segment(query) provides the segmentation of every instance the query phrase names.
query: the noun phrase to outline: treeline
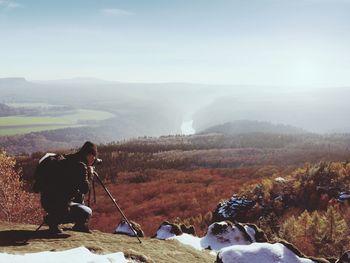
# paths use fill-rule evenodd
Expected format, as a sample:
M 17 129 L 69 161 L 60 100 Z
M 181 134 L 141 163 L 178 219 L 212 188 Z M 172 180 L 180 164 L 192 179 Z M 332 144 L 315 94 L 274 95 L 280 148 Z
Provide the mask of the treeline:
M 68 149 L 78 147 L 85 141 L 89 140 L 100 143 L 114 142 L 104 145 L 104 151 L 107 152 L 123 151 L 132 152 L 153 153 L 169 151 L 183 151 L 217 149 L 239 149 L 246 148 L 269 149 L 300 150 L 330 152 L 350 152 L 350 134 L 344 134 L 323 135 L 311 134 L 290 134 L 258 133 L 251 133 L 228 135 L 218 133 L 212 134 L 205 134 L 186 136 L 179 135 L 155 137 L 140 137 L 137 139 L 130 140 L 131 137 L 136 137 L 138 128 L 130 123 L 121 125 L 117 117 L 106 121 L 99 122 L 96 126 L 73 128 L 69 128 L 46 131 L 14 136 L 4 136 L 0 137 L 0 147 L 9 153 L 14 155 L 29 154 L 40 151 L 50 151 L 58 149 Z M 151 134 L 156 132 L 157 128 L 146 130 L 144 134 Z M 126 140 L 117 142 L 123 138 L 130 138 Z
M 219 144 L 209 145 L 215 140 L 227 140 L 231 139 L 221 135 L 165 136 L 158 138 L 141 138 L 140 139 L 99 146 L 99 156 L 103 159 L 104 163 L 100 168 L 104 175 L 114 182 L 119 172 L 138 171 L 142 172 L 148 169 L 158 169 L 162 170 L 171 169 L 176 169 L 183 170 L 205 168 L 232 168 L 245 166 L 264 165 L 301 165 L 306 162 L 314 163 L 323 160 L 344 160 L 349 157 L 349 152 L 345 145 L 327 144 L 290 144 L 286 146 L 277 148 L 271 147 L 277 143 L 272 139 L 281 136 L 277 135 L 269 135 L 271 143 L 270 145 L 266 139 L 267 134 L 242 135 L 248 142 L 250 137 L 255 139 L 257 143 L 250 142 L 249 147 L 241 147 L 242 145 L 231 146 L 228 144 Z M 260 147 L 263 141 L 266 147 Z
M 27 111 L 23 108 L 19 108 L 11 107 L 5 104 L 0 103 L 0 117 L 13 116 L 20 115 L 24 115 L 30 112 L 35 112 L 33 111 Z
M 50 106 L 41 106 L 19 107 L 14 107 L 6 105 L 7 104 L 0 103 L 0 117 L 4 117 L 21 115 L 26 116 L 59 116 L 61 115 L 70 113 L 76 110 L 72 107 L 64 105 Z
M 167 136 L 162 136 L 158 138 L 148 137 L 140 137 L 136 139 L 119 143 L 112 143 L 106 150 L 112 151 L 116 149 L 126 150 L 136 152 L 154 152 L 174 150 L 195 150 L 241 148 L 248 148 L 275 149 L 282 148 L 324 150 L 348 150 L 350 153 L 350 134 L 338 134 L 322 135 L 306 133 L 302 134 L 288 134 L 270 133 L 257 132 L 253 133 L 246 133 L 231 135 L 227 135 L 219 133 L 194 135 L 186 136 L 181 135 Z
M 228 135 L 247 133 L 253 133 L 260 132 L 264 133 L 283 134 L 302 134 L 307 133 L 303 130 L 289 125 L 278 124 L 274 124 L 269 122 L 256 121 L 244 120 L 240 120 L 238 121 L 228 122 L 220 125 L 216 125 L 202 131 L 201 134 L 210 133 L 220 133 Z
M 295 137 L 290 138 L 286 136 L 286 142 L 283 147 L 274 147 L 278 139 L 283 140 L 284 136 L 268 134 L 246 134 L 239 137 L 247 141 L 253 140 L 247 144 L 251 147 L 242 147 L 242 144 L 233 146 L 228 143 L 212 143 L 214 141 L 235 139 L 220 135 L 166 136 L 158 138 L 147 137 L 131 140 L 99 145 L 99 158 L 103 159 L 103 165 L 99 167 L 102 177 L 111 181 L 116 181 L 120 172 L 137 171 L 142 172 L 148 169 L 178 169 L 183 170 L 205 168 L 232 168 L 244 166 L 265 165 L 301 165 L 306 162 L 314 163 L 323 160 L 346 160 L 350 155 L 346 144 L 341 141 L 346 137 L 332 141 L 332 144 L 320 141 L 319 143 L 286 143 L 291 141 L 295 142 Z M 37 162 L 45 152 L 41 151 L 28 155 L 22 155 L 16 158 L 23 164 L 25 177 L 29 180 L 33 171 L 31 167 L 28 168 L 28 164 Z M 60 142 L 53 144 L 53 152 L 63 152 L 59 149 L 81 147 L 82 141 L 89 140 L 81 135 L 69 146 L 63 142 L 65 137 L 59 137 Z M 38 144 L 44 144 L 49 140 L 43 136 L 38 138 Z M 54 137 L 57 131 L 47 132 L 49 138 Z M 26 147 L 28 142 L 24 138 L 22 147 Z M 297 135 L 299 141 L 303 141 L 302 135 Z M 12 142 L 11 136 L 8 143 Z
M 94 138 L 88 128 L 67 128 L 51 131 L 39 132 L 22 135 L 6 136 L 0 136 L 0 148 L 13 155 L 27 155 L 30 153 L 41 151 L 41 152 L 50 151 L 55 151 L 63 149 L 69 149 L 73 147 L 78 147 L 81 143 L 83 141 L 87 140 L 87 138 Z M 51 140 L 50 137 L 57 135 L 58 138 L 64 136 L 65 132 L 66 133 L 70 134 L 70 139 L 67 141 L 55 140 Z

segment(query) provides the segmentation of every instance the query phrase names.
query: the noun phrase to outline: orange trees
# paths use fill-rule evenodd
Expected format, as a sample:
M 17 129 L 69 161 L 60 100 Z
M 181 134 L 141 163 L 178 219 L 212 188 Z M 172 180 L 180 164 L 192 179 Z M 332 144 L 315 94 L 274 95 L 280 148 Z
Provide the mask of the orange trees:
M 305 210 L 300 216 L 296 217 L 292 216 L 286 220 L 282 224 L 280 228 L 279 236 L 295 244 L 305 253 L 310 255 L 327 256 L 325 257 L 334 256 L 339 256 L 346 250 L 350 240 L 348 226 L 342 215 L 337 211 L 336 207 L 330 206 L 326 212 L 317 212 L 317 211 L 310 213 Z
M 21 179 L 21 172 L 15 169 L 15 160 L 8 156 L 4 152 L 0 152 L 0 219 L 5 221 L 12 222 L 18 222 L 33 223 L 38 221 L 36 220 L 41 220 L 40 214 L 39 203 L 36 197 L 32 194 L 25 191 L 23 186 L 23 182 Z

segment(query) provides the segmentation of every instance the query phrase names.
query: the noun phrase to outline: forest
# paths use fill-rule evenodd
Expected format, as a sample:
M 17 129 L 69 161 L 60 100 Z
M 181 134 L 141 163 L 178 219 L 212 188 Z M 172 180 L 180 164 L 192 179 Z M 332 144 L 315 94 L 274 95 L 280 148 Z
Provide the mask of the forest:
M 229 200 L 233 195 L 255 201 L 254 207 L 237 218 L 240 222 L 252 222 L 262 228 L 272 240 L 282 238 L 296 244 L 305 254 L 317 256 L 337 256 L 350 247 L 348 235 L 350 210 L 346 200 L 338 201 L 340 193 L 349 192 L 350 169 L 347 137 L 341 135 L 338 139 L 323 137 L 308 136 L 307 135 L 255 134 L 239 135 L 241 145 L 236 145 L 237 137 L 217 135 L 167 136 L 156 138 L 145 137 L 133 140 L 99 145 L 99 157 L 104 161 L 96 170 L 129 219 L 135 221 L 141 225 L 147 236 L 152 236 L 164 220 L 194 225 L 198 234 L 202 236 L 215 215 L 215 211 L 219 204 Z M 12 157 L 3 152 L 1 163 L 6 159 L 18 177 L 26 199 L 30 198 L 37 215 L 40 207 L 37 195 L 30 192 L 34 171 L 38 161 L 44 153 L 40 152 Z M 91 221 L 91 228 L 111 233 L 122 218 L 101 186 L 96 181 L 96 204 L 91 200 L 91 206 L 94 212 Z M 26 216 L 27 211 L 16 208 L 7 208 L 19 210 L 23 216 L 6 219 L 6 213 L 1 213 L 1 219 L 40 223 L 42 216 L 30 217 Z M 74 150 L 65 150 L 60 153 L 67 153 Z

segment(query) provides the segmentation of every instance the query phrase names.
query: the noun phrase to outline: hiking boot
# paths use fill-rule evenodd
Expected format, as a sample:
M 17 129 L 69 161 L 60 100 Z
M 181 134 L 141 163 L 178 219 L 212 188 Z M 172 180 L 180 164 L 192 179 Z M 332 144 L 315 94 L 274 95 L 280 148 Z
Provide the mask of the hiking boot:
M 72 229 L 74 231 L 88 233 L 92 233 L 89 228 L 87 224 L 75 224 Z
M 58 235 L 63 233 L 63 231 L 57 226 L 59 225 L 49 225 L 49 233 L 53 235 Z

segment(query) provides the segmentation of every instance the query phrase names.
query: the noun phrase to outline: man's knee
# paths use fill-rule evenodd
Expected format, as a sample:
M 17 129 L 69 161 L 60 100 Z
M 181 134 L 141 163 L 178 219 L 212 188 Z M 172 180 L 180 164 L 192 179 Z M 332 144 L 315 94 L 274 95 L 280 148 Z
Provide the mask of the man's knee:
M 71 206 L 71 216 L 74 221 L 88 221 L 92 214 L 92 210 L 91 208 L 81 204 L 77 204 L 73 203 Z

